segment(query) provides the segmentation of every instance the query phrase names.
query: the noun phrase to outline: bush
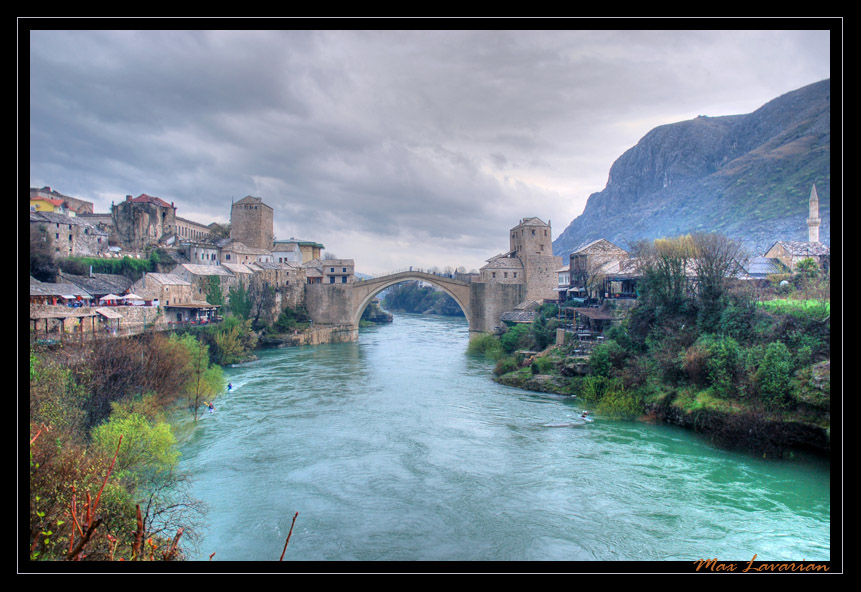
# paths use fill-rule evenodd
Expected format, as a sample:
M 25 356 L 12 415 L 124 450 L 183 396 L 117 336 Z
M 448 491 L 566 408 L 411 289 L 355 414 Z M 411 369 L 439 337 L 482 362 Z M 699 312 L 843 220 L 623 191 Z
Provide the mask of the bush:
M 775 342 L 768 345 L 755 376 L 755 387 L 760 400 L 768 409 L 783 409 L 789 407 L 791 399 L 792 373 L 793 372 L 792 355 L 788 348 L 781 342 Z
M 720 337 L 712 339 L 707 339 L 707 367 L 709 382 L 715 395 L 724 398 L 737 397 L 736 381 L 739 375 L 741 353 L 738 343 L 730 337 Z
M 611 359 L 611 355 L 610 348 L 605 344 L 601 344 L 594 347 L 591 352 L 589 359 L 590 370 L 593 375 L 605 378 L 609 378 L 613 365 Z
M 529 350 L 533 348 L 534 342 L 530 326 L 525 324 L 518 324 L 508 330 L 500 339 L 503 349 L 506 353 L 510 354 L 520 349 L 525 349 Z
M 491 359 L 496 360 L 500 358 L 504 355 L 502 346 L 499 340 L 491 334 L 483 334 L 471 337 L 467 349 L 467 353 L 475 355 L 476 354 L 483 355 Z
M 537 357 L 531 365 L 531 369 L 533 374 L 546 374 L 551 372 L 554 368 L 554 364 L 552 360 L 548 358 L 544 357 Z
M 499 376 L 518 370 L 520 366 L 516 360 L 512 357 L 504 357 L 498 361 L 494 369 L 494 375 Z

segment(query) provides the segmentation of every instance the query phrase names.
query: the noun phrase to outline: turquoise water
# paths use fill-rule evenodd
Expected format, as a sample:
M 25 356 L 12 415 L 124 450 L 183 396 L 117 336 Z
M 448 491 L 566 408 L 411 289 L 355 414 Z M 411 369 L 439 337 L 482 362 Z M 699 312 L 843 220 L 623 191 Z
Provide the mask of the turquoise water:
M 194 476 L 194 495 L 208 504 L 207 526 L 192 558 L 241 561 L 278 561 L 295 513 L 299 513 L 284 561 L 693 561 L 698 559 L 788 561 L 830 560 L 830 466 L 822 459 L 800 456 L 790 461 L 766 460 L 713 448 L 695 434 L 671 426 L 598 418 L 591 424 L 576 423 L 581 406 L 575 399 L 527 392 L 493 383 L 490 362 L 467 355 L 468 329 L 465 320 L 398 314 L 392 324 L 361 330 L 359 342 L 261 351 L 257 361 L 224 371 L 235 388 L 217 401 L 217 413 L 179 424 L 183 468 Z

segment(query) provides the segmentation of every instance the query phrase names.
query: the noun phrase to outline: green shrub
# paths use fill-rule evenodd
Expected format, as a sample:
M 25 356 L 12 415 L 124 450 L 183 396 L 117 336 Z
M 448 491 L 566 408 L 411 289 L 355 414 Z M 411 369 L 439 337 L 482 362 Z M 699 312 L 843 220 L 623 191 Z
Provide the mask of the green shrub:
M 789 406 L 791 399 L 792 376 L 793 370 L 792 355 L 788 348 L 781 342 L 775 342 L 768 345 L 755 376 L 756 391 L 760 400 L 768 409 L 783 409 Z
M 499 359 L 494 369 L 494 373 L 497 377 L 507 373 L 515 371 L 519 369 L 519 365 L 517 361 L 512 357 L 503 357 L 505 358 Z
M 605 378 L 609 378 L 613 366 L 610 356 L 610 350 L 605 344 L 601 344 L 594 347 L 590 353 L 589 362 L 590 370 L 592 375 Z
M 520 349 L 532 349 L 534 345 L 533 338 L 530 325 L 524 324 L 518 324 L 508 330 L 500 339 L 503 349 L 506 353 L 510 354 Z
M 499 339 L 489 334 L 482 334 L 470 338 L 467 349 L 467 353 L 475 355 L 478 354 L 483 355 L 491 359 L 496 360 L 500 358 L 504 355 L 504 351 Z
M 552 360 L 548 358 L 544 357 L 537 357 L 531 365 L 531 369 L 533 374 L 546 374 L 551 372 L 554 368 L 554 364 Z
M 730 337 L 719 337 L 710 341 L 707 346 L 708 355 L 707 362 L 707 367 L 709 382 L 715 394 L 723 398 L 737 397 L 736 381 L 739 374 L 741 357 L 741 350 L 737 342 Z

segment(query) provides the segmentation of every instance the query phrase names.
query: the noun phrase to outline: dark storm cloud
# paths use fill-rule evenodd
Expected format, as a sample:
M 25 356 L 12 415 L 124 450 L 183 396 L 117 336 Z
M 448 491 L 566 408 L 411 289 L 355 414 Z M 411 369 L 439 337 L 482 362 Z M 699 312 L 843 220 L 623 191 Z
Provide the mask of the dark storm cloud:
M 507 230 L 527 215 L 553 219 L 558 231 L 580 212 L 590 192 L 601 190 L 612 162 L 654 126 L 720 109 L 747 113 L 779 94 L 828 76 L 827 33 L 783 32 L 537 31 L 42 31 L 30 33 L 31 183 L 95 201 L 97 209 L 106 210 L 112 198 L 145 192 L 178 203 L 178 214 L 205 222 L 228 219 L 231 200 L 254 194 L 275 208 L 276 233 L 320 240 L 344 257 L 371 258 L 374 250 L 401 250 L 405 258 L 425 256 L 429 245 L 479 262 L 507 247 Z

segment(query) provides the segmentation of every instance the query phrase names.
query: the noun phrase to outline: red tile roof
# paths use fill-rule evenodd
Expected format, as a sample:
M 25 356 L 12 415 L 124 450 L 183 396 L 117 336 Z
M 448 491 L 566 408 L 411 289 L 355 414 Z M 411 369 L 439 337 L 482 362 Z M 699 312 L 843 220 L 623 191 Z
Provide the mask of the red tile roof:
M 152 196 L 143 193 L 137 197 L 130 200 L 135 203 L 151 203 L 157 205 L 161 207 L 173 207 L 173 206 L 160 198 Z

